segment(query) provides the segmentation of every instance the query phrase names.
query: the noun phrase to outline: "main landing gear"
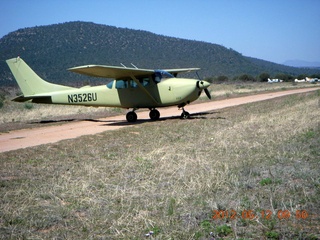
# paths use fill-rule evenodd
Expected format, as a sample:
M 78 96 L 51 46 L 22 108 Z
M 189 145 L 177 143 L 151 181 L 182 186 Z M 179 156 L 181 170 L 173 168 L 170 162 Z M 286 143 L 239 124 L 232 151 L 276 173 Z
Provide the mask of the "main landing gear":
M 126 114 L 126 118 L 128 122 L 136 122 L 137 120 L 137 115 L 134 111 L 138 109 L 133 109 L 133 110 L 129 112 Z M 158 120 L 160 117 L 160 112 L 157 110 L 153 108 L 154 109 L 150 109 L 149 116 L 151 120 Z M 182 113 L 180 117 L 182 119 L 189 119 L 190 117 L 190 113 L 184 110 L 183 106 L 182 109 Z
M 154 109 L 150 109 L 149 116 L 151 120 L 158 120 L 160 117 L 160 112 L 158 110 Z
M 128 122 L 136 122 L 137 120 L 137 114 L 133 111 L 135 110 L 131 111 L 126 114 L 126 118 Z
M 126 118 L 128 122 L 136 122 L 137 120 L 137 115 L 134 111 L 138 109 L 133 109 L 133 111 L 131 111 L 126 114 Z M 150 111 L 149 116 L 151 120 L 158 120 L 160 117 L 160 112 L 158 110 L 154 109 L 150 109 Z

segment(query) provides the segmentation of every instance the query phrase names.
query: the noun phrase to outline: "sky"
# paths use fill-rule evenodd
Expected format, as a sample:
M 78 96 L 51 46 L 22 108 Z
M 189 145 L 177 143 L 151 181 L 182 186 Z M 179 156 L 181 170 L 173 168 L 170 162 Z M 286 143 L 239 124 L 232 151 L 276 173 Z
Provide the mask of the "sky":
M 148 31 L 167 36 L 219 44 L 237 51 L 244 55 L 278 63 L 297 59 L 312 62 L 320 62 L 320 0 L 0 0 L 0 38 L 21 28 L 47 25 L 72 21 L 84 21 L 113 26 Z

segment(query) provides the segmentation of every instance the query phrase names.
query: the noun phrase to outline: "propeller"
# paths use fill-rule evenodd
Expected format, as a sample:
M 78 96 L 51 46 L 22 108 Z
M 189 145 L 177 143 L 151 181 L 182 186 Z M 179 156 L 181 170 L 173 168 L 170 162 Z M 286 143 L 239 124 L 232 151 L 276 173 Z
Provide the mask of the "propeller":
M 208 89 L 207 89 L 210 85 L 211 84 L 205 81 L 197 81 L 197 87 L 200 89 L 205 91 L 206 96 L 210 99 L 211 99 L 211 95 Z
M 208 89 L 206 87 L 204 90 L 208 98 L 211 100 L 211 95 Z

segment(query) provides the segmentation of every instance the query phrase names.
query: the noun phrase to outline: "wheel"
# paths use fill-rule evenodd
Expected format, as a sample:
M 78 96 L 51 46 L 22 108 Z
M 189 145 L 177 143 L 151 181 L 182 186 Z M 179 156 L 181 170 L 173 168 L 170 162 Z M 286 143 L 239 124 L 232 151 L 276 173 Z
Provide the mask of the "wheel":
M 137 115 L 134 111 L 130 111 L 132 112 L 128 112 L 126 115 L 126 118 L 128 122 L 135 122 L 137 119 Z
M 181 115 L 181 119 L 189 119 L 190 117 L 190 116 L 189 112 L 185 111 L 183 111 Z
M 151 120 L 158 120 L 160 117 L 160 112 L 158 110 L 154 109 L 150 111 L 149 116 Z

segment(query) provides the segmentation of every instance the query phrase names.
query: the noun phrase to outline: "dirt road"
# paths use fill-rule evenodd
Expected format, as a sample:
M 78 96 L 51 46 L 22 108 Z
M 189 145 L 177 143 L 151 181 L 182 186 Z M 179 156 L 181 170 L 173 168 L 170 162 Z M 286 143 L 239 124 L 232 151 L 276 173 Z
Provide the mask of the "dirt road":
M 71 122 L 57 126 L 49 126 L 32 129 L 25 129 L 13 131 L 6 133 L 0 134 L 0 152 L 4 152 L 24 148 L 45 144 L 57 142 L 61 140 L 76 138 L 83 135 L 88 135 L 95 134 L 106 131 L 118 129 L 124 127 L 138 124 L 149 119 L 149 111 L 145 111 L 141 112 L 137 112 L 138 118 L 138 123 L 127 123 L 124 115 L 88 121 Z M 221 109 L 224 108 L 249 103 L 266 100 L 274 98 L 298 93 L 302 93 L 312 91 L 316 91 L 320 88 L 307 88 L 303 89 L 298 89 L 278 92 L 259 94 L 255 95 L 202 103 L 187 105 L 186 110 L 191 113 L 197 113 Z M 180 116 L 181 112 L 176 107 L 159 109 L 162 117 L 167 117 Z

